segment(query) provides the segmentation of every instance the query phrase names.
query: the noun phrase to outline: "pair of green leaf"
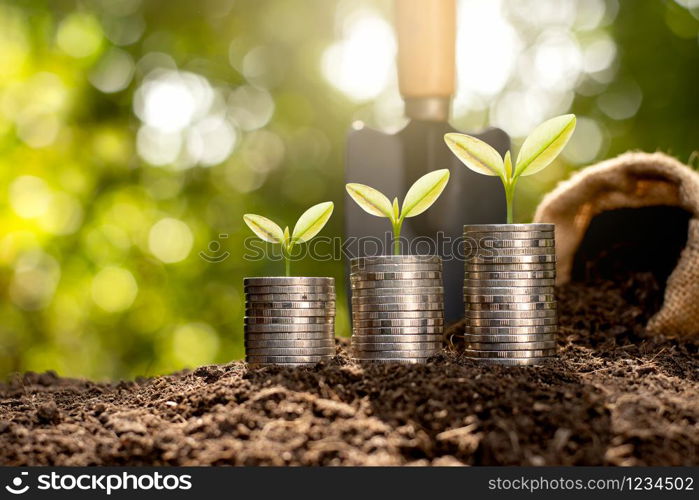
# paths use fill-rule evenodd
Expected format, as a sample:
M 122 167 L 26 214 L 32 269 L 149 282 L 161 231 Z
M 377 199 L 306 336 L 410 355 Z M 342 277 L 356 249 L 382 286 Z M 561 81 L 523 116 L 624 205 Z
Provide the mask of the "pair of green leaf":
M 468 167 L 474 171 L 486 175 L 499 176 L 504 180 L 535 174 L 550 164 L 563 149 L 574 132 L 576 121 L 575 115 L 569 114 L 550 119 L 538 126 L 525 140 L 518 155 L 513 169 L 509 150 L 503 159 L 497 151 L 486 143 L 474 137 L 456 133 L 449 133 L 445 135 L 445 141 L 454 154 Z
M 393 223 L 405 218 L 417 216 L 429 208 L 437 199 L 445 188 L 450 175 L 448 169 L 442 169 L 424 175 L 413 184 L 407 193 L 400 210 L 398 198 L 394 198 L 393 203 L 381 192 L 369 186 L 356 183 L 350 183 L 346 185 L 346 190 L 358 205 L 371 215 L 389 218 Z
M 268 242 L 282 245 L 282 251 L 286 261 L 287 275 L 289 275 L 289 263 L 293 246 L 299 243 L 307 242 L 318 234 L 326 224 L 332 215 L 334 207 L 333 202 L 325 202 L 313 206 L 303 213 L 296 223 L 291 233 L 288 226 L 283 230 L 273 221 L 263 216 L 252 214 L 244 214 L 244 221 L 253 232 L 261 239 Z
M 392 224 L 394 236 L 394 255 L 399 252 L 399 240 L 402 224 L 405 218 L 417 216 L 427 210 L 439 197 L 448 183 L 450 173 L 446 168 L 428 173 L 416 181 L 409 189 L 400 208 L 397 196 L 392 202 L 382 193 L 374 188 L 363 184 L 351 183 L 346 185 L 347 192 L 358 205 L 368 213 L 375 216 L 388 218 Z
M 512 222 L 512 201 L 515 184 L 519 177 L 532 175 L 547 167 L 561 152 L 574 132 L 576 121 L 575 115 L 569 114 L 553 118 L 539 125 L 525 140 L 513 165 L 509 150 L 503 159 L 496 150 L 486 143 L 474 137 L 463 134 L 453 133 L 446 134 L 444 138 L 446 143 L 453 153 L 470 169 L 481 174 L 500 177 L 505 187 L 508 207 L 508 222 Z

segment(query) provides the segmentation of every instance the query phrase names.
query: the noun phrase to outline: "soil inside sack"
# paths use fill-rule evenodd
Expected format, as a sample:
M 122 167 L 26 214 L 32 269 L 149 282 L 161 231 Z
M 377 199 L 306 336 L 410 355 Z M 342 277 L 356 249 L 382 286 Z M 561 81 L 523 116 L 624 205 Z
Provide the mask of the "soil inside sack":
M 480 366 L 451 351 L 437 356 L 424 366 L 359 366 L 348 358 L 345 341 L 338 341 L 337 356 L 329 364 L 311 369 L 266 368 L 249 372 L 241 362 L 207 367 L 163 377 L 111 384 L 60 378 L 51 373 L 19 375 L 0 388 L 0 464 L 118 465 L 197 464 L 280 465 L 388 465 L 400 464 L 439 465 L 699 465 L 699 359 L 696 343 L 647 337 L 644 326 L 661 301 L 663 287 L 653 272 L 632 272 L 606 280 L 599 268 L 587 269 L 588 283 L 571 282 L 558 290 L 560 325 L 560 360 L 539 368 Z M 448 333 L 458 346 L 459 324 Z
M 600 279 L 623 280 L 630 274 L 647 272 L 652 273 L 663 292 L 668 278 L 676 266 L 682 251 L 687 243 L 688 227 L 691 214 L 682 208 L 671 206 L 650 206 L 637 208 L 626 208 L 606 211 L 593 218 L 574 256 L 571 277 L 575 281 L 595 281 Z M 659 311 L 659 305 L 652 313 Z

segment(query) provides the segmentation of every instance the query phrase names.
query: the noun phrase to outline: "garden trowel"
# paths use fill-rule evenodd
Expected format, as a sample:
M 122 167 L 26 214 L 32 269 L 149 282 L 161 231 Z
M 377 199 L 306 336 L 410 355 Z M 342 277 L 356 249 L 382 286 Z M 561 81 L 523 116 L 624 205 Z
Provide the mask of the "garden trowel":
M 346 173 L 347 182 L 367 184 L 379 190 L 391 199 L 396 196 L 401 200 L 413 182 L 426 173 L 437 169 L 448 168 L 452 174 L 444 193 L 431 208 L 416 217 L 407 219 L 403 227 L 403 254 L 437 253 L 444 258 L 445 314 L 449 322 L 463 317 L 463 245 L 460 245 L 464 224 L 483 223 L 504 223 L 506 215 L 505 197 L 499 178 L 479 175 L 466 168 L 450 151 L 443 141 L 443 134 L 456 131 L 448 124 L 451 101 L 455 88 L 455 48 L 456 14 L 455 0 L 396 0 L 394 5 L 398 46 L 398 65 L 399 87 L 405 103 L 405 114 L 411 121 L 397 134 L 389 134 L 355 125 L 348 138 Z M 347 250 L 353 256 L 391 254 L 389 220 L 368 215 L 346 195 L 345 206 L 345 228 L 348 239 Z M 511 145 L 508 135 L 500 129 L 491 128 L 474 135 L 487 142 L 503 155 Z

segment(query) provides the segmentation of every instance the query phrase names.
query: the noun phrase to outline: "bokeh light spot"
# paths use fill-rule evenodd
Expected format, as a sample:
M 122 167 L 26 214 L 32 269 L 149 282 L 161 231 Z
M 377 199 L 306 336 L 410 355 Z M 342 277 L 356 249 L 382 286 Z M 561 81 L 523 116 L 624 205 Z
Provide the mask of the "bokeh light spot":
M 210 166 L 218 164 L 224 161 L 233 151 L 236 141 L 237 136 L 234 128 L 226 119 L 219 116 L 210 116 L 198 122 L 190 128 L 187 137 L 187 149 L 191 160 L 204 166 Z
M 86 13 L 76 13 L 68 16 L 60 24 L 57 35 L 57 42 L 59 47 L 66 53 L 75 58 L 82 58 L 94 55 L 99 49 L 103 41 L 102 30 L 99 23 L 95 17 Z
M 172 338 L 172 352 L 178 363 L 188 366 L 198 366 L 212 363 L 217 355 L 220 343 L 217 332 L 210 325 L 200 322 L 181 325 L 175 331 Z
M 41 227 L 48 233 L 59 235 L 71 234 L 79 229 L 83 218 L 83 212 L 82 207 L 78 201 L 73 197 L 65 193 L 55 193 L 51 198 L 47 210 L 41 217 L 39 221 Z
M 180 132 L 163 132 L 153 127 L 141 126 L 137 134 L 137 149 L 140 156 L 151 165 L 162 166 L 174 163 L 180 155 L 182 144 L 182 138 Z
M 115 266 L 107 266 L 98 272 L 98 274 L 93 278 L 91 290 L 93 301 L 102 309 L 107 312 L 112 313 L 120 312 L 126 310 L 131 307 L 138 293 L 138 285 L 133 275 L 126 269 Z
M 37 249 L 25 253 L 20 256 L 15 264 L 14 274 L 9 289 L 11 301 L 20 308 L 26 310 L 37 310 L 46 307 L 51 301 L 60 277 L 60 266 L 53 257 Z
M 197 118 L 204 115 L 208 111 L 213 99 L 213 90 L 206 79 L 198 75 L 191 73 L 166 70 L 156 70 L 149 74 L 145 81 L 137 91 L 134 100 L 134 108 L 136 113 L 146 124 L 163 132 L 173 132 L 181 130 L 188 126 Z
M 566 159 L 577 164 L 584 164 L 592 161 L 600 155 L 606 138 L 597 121 L 587 117 L 581 116 L 577 117 L 576 129 L 569 143 L 566 147 L 563 153 Z
M 114 93 L 125 89 L 131 81 L 134 74 L 134 63 L 132 58 L 127 52 L 115 48 L 106 53 L 89 75 L 90 82 L 99 90 L 105 93 Z
M 184 260 L 189 254 L 193 245 L 193 235 L 188 225 L 180 220 L 173 218 L 164 218 L 155 223 L 150 229 L 148 241 L 149 249 L 153 255 L 163 262 L 168 263 L 175 263 Z
M 9 199 L 11 207 L 20 217 L 27 218 L 34 218 L 45 214 L 48 209 L 52 194 L 50 189 L 43 179 L 33 176 L 20 176 L 13 181 L 10 187 Z

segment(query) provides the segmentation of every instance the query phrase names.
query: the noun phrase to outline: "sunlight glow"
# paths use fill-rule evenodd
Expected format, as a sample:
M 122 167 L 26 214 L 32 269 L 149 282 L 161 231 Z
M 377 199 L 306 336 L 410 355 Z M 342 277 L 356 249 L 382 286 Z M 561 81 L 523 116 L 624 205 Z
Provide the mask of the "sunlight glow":
M 343 39 L 328 48 L 323 55 L 322 68 L 324 75 L 329 82 L 352 99 L 359 101 L 368 100 L 377 96 L 386 86 L 393 74 L 395 63 L 396 46 L 393 31 L 387 22 L 374 13 L 365 12 L 360 15 L 350 17 L 343 27 Z
M 457 74 L 458 84 L 457 93 L 475 94 L 491 96 L 500 92 L 508 82 L 521 48 L 521 42 L 516 32 L 502 13 L 501 0 L 468 0 L 459 3 L 457 45 Z
M 164 132 L 173 132 L 181 130 L 190 125 L 194 120 L 207 112 L 213 99 L 213 90 L 206 79 L 193 73 L 164 70 L 154 70 L 146 79 L 136 93 L 134 101 L 134 108 L 137 115 L 148 125 Z

